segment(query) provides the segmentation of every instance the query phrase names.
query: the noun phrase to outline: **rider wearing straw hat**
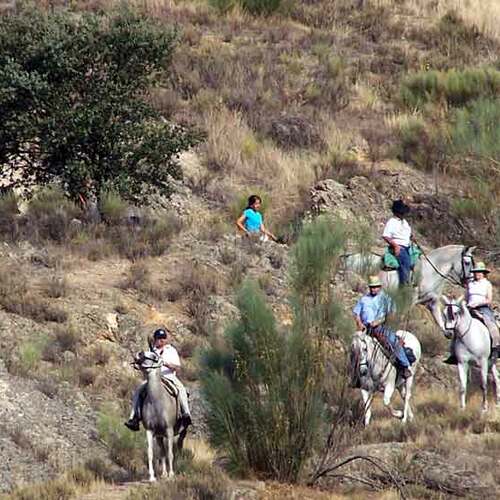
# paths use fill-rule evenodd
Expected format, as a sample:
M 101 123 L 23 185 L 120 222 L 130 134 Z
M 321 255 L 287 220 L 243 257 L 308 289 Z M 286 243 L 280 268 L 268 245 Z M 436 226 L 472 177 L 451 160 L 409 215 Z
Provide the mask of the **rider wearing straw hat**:
M 389 351 L 394 355 L 397 361 L 397 367 L 403 378 L 407 378 L 412 375 L 409 369 L 410 363 L 404 349 L 395 333 L 384 325 L 386 317 L 392 308 L 391 298 L 382 291 L 382 284 L 378 276 L 370 276 L 368 282 L 369 292 L 364 294 L 353 309 L 354 318 L 359 329 L 368 333 L 374 337 Z
M 484 262 L 478 262 L 476 266 L 471 270 L 474 279 L 468 282 L 466 292 L 466 302 L 472 316 L 483 321 L 489 331 L 492 341 L 492 345 L 491 356 L 494 363 L 500 354 L 500 334 L 493 311 L 491 307 L 493 291 L 491 282 L 485 277 L 490 271 L 486 266 Z M 452 353 L 444 363 L 451 364 L 458 364 L 455 357 Z

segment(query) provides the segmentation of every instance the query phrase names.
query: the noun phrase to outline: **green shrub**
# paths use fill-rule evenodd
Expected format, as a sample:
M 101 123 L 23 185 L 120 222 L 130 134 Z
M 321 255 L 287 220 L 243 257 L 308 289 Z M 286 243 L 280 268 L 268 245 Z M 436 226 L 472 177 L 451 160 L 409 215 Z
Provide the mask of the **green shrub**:
M 283 0 L 238 0 L 243 9 L 252 14 L 262 16 L 267 16 L 276 12 L 282 7 L 284 3 Z
M 452 118 L 452 125 L 451 134 L 453 151 L 459 154 L 468 154 L 491 163 L 497 162 L 500 157 L 500 96 L 495 99 L 490 99 L 482 98 L 469 104 L 466 108 L 456 110 Z M 499 91 L 500 89 L 500 76 L 499 78 Z
M 341 224 L 319 219 L 305 227 L 295 247 L 292 280 L 295 321 L 289 332 L 279 328 L 271 308 L 266 305 L 264 296 L 255 284 L 247 280 L 236 297 L 241 319 L 227 330 L 224 342 L 217 341 L 203 354 L 203 391 L 208 407 L 208 423 L 212 442 L 228 454 L 234 467 L 242 471 L 249 469 L 281 481 L 296 481 L 314 450 L 322 429 L 325 404 L 323 397 L 325 393 L 326 338 L 331 333 L 331 324 L 339 318 L 328 285 L 336 260 L 344 246 L 344 231 Z
M 422 108 L 427 102 L 442 102 L 452 106 L 463 106 L 473 100 L 481 98 L 493 98 L 500 95 L 500 71 L 493 68 L 470 68 L 462 70 L 453 69 L 445 72 L 433 70 L 420 72 L 409 76 L 401 82 L 400 97 L 404 105 L 410 108 Z
M 123 424 L 123 418 L 110 406 L 104 406 L 99 414 L 97 426 L 100 439 L 105 443 L 108 448 L 109 456 L 114 462 L 123 467 L 133 475 L 137 475 L 144 468 L 143 461 L 145 449 L 145 441 L 143 432 L 135 433 L 129 431 Z

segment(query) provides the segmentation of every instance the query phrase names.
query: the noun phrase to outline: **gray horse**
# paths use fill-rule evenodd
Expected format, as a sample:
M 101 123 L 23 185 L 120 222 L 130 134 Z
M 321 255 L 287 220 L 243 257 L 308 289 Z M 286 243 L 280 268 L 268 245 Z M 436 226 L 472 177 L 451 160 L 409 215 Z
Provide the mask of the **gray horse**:
M 442 300 L 445 307 L 443 320 L 446 336 L 453 337 L 452 344 L 452 349 L 458 361 L 458 372 L 460 384 L 460 404 L 462 409 L 466 407 L 466 392 L 469 367 L 469 363 L 473 362 L 480 368 L 482 396 L 482 412 L 488 411 L 487 394 L 487 377 L 489 371 L 494 379 L 497 406 L 500 405 L 500 381 L 495 363 L 490 363 L 489 359 L 491 348 L 490 334 L 486 326 L 479 320 L 472 317 L 463 298 L 456 300 L 443 296 Z
M 395 334 L 402 339 L 404 346 L 410 348 L 415 356 L 415 361 L 410 368 L 412 375 L 405 380 L 401 377 L 378 342 L 364 332 L 356 332 L 353 337 L 351 348 L 351 365 L 352 375 L 359 380 L 363 401 L 365 406 L 364 421 L 365 426 L 369 425 L 371 418 L 371 406 L 374 394 L 383 389 L 383 400 L 385 405 L 394 417 L 401 418 L 403 423 L 413 419 L 413 414 L 410 404 L 411 393 L 415 372 L 421 356 L 421 347 L 419 341 L 411 332 L 399 331 Z M 396 388 L 399 392 L 404 402 L 403 410 L 394 410 L 391 406 L 391 400 Z
M 461 245 L 449 245 L 432 250 L 427 255 L 422 255 L 414 270 L 416 286 L 414 299 L 414 303 L 424 305 L 428 308 L 437 324 L 444 330 L 443 320 L 439 304 L 439 299 L 447 282 L 453 284 L 460 284 L 464 283 L 472 278 L 471 270 L 474 264 L 473 255 L 475 248 Z M 380 271 L 383 284 L 386 289 L 396 288 L 399 283 L 397 271 L 381 271 L 382 259 L 380 255 L 371 253 L 367 254 L 353 254 L 346 257 L 345 262 L 346 270 L 362 274 L 367 272 Z
M 153 351 L 139 353 L 135 356 L 134 365 L 143 372 L 147 379 L 146 394 L 142 407 L 142 421 L 147 433 L 149 480 L 156 481 L 153 463 L 154 443 L 155 438 L 160 451 L 161 471 L 161 476 L 173 477 L 174 473 L 173 467 L 174 455 L 174 440 L 177 434 L 177 447 L 181 450 L 186 433 L 186 429 L 180 427 L 179 415 L 176 398 L 166 390 L 161 378 L 162 358 Z M 166 462 L 168 458 L 168 473 Z

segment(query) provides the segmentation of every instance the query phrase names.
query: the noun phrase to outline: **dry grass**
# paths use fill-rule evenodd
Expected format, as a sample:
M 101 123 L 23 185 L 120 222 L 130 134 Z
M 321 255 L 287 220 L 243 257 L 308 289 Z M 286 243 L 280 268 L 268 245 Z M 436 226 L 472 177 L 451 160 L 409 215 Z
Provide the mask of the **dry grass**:
M 21 487 L 10 493 L 9 500 L 51 500 L 55 499 L 64 500 L 68 500 L 71 498 L 79 498 L 84 494 L 96 488 L 100 485 L 100 481 L 92 471 L 83 467 L 78 467 L 68 471 L 58 478 L 42 483 L 36 484 L 31 486 Z
M 418 16 L 442 16 L 451 10 L 455 10 L 470 26 L 476 26 L 479 30 L 488 35 L 500 40 L 500 3 L 496 0 L 440 0 L 436 1 L 430 0 L 408 0 L 404 3 Z M 393 6 L 399 2 L 396 0 L 374 0 L 378 5 Z

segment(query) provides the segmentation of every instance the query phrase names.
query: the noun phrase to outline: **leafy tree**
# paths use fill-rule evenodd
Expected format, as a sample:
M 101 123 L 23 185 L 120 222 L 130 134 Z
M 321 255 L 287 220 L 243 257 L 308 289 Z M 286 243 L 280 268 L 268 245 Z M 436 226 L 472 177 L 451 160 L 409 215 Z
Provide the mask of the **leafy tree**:
M 50 14 L 37 11 L 0 18 L 0 161 L 3 176 L 9 178 L 12 186 L 60 182 L 68 194 L 74 198 L 93 194 L 97 196 L 106 189 L 112 189 L 129 199 L 140 199 L 150 192 L 170 193 L 170 178 L 179 178 L 181 174 L 177 159 L 178 154 L 195 143 L 196 139 L 192 133 L 164 120 L 144 99 L 148 89 L 170 62 L 178 33 L 129 12 L 123 12 L 110 17 L 94 15 L 73 16 L 68 13 Z

